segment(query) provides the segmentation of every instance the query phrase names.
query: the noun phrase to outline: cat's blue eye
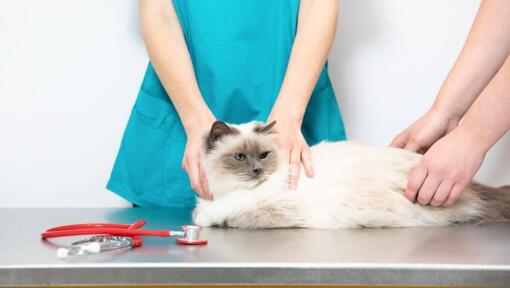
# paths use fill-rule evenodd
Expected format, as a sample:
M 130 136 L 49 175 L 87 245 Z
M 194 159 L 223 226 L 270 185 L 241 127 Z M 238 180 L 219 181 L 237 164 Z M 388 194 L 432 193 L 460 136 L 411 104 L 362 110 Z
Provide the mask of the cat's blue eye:
M 264 152 L 260 154 L 259 155 L 259 159 L 263 159 L 267 158 L 267 157 L 269 153 L 270 152 Z
M 247 156 L 243 153 L 235 153 L 234 156 L 235 159 L 239 161 L 243 161 L 246 157 Z

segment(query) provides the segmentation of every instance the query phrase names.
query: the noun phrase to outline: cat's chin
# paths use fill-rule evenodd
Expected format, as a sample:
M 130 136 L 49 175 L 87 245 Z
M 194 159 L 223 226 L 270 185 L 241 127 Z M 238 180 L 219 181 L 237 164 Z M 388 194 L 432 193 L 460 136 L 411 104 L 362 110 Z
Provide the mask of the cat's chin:
M 250 189 L 254 189 L 258 187 L 267 181 L 267 179 L 258 179 L 260 180 L 253 181 L 253 182 Z
M 268 177 L 264 177 L 266 176 L 259 178 L 253 178 L 249 180 L 239 180 L 237 181 L 237 185 L 234 185 L 235 188 L 232 190 L 252 190 L 257 188 L 268 181 Z
M 239 185 L 235 185 L 234 187 L 230 187 L 230 189 L 226 190 L 217 191 L 212 193 L 214 196 L 214 200 L 218 200 L 223 198 L 231 193 L 235 191 L 248 191 L 257 189 L 260 186 L 266 182 L 267 182 L 267 178 L 263 180 L 255 181 L 243 182 Z M 201 199 L 205 202 L 206 200 Z

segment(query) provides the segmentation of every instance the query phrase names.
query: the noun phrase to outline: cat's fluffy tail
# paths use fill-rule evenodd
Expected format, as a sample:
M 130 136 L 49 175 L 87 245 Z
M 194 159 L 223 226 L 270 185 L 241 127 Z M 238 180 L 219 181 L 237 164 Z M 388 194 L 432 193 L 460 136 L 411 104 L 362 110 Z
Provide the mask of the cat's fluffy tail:
M 492 221 L 510 221 L 510 185 L 499 187 L 491 187 L 481 184 L 477 183 L 473 183 L 471 187 L 479 196 L 485 203 L 486 209 L 483 217 L 483 221 L 491 222 Z

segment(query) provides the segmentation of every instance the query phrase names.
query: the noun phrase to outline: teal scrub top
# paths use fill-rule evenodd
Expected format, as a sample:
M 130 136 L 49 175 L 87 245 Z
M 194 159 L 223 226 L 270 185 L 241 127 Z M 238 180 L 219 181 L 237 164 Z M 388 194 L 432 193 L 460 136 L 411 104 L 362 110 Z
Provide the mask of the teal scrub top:
M 266 121 L 279 92 L 285 73 L 296 32 L 299 0 L 173 0 L 174 6 L 179 18 L 194 68 L 196 78 L 203 98 L 217 119 L 236 124 L 255 120 Z M 191 207 L 195 206 L 195 195 L 191 189 L 187 175 L 181 166 L 186 140 L 185 132 L 176 111 L 150 62 L 135 104 L 128 122 L 107 188 L 129 201 L 140 206 Z M 345 139 L 345 132 L 341 116 L 325 64 L 311 97 L 303 120 L 302 133 L 310 146 L 324 140 L 336 141 Z

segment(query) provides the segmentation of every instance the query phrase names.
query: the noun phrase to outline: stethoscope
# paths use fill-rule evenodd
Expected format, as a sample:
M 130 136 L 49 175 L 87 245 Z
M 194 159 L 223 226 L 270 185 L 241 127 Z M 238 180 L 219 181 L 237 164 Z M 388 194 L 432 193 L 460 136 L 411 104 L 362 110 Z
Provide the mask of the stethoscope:
M 195 225 L 187 225 L 181 226 L 182 231 L 160 230 L 145 230 L 137 229 L 143 226 L 147 222 L 140 220 L 132 224 L 88 223 L 90 224 L 77 224 L 54 227 L 44 231 L 41 235 L 42 239 L 70 236 L 83 235 L 96 235 L 84 240 L 78 241 L 73 243 L 63 250 L 60 249 L 57 253 L 65 257 L 70 254 L 80 255 L 84 253 L 96 253 L 120 248 L 131 247 L 140 247 L 143 243 L 141 236 L 169 237 L 176 236 L 175 240 L 177 244 L 186 245 L 206 245 L 208 240 L 200 239 L 200 227 Z

